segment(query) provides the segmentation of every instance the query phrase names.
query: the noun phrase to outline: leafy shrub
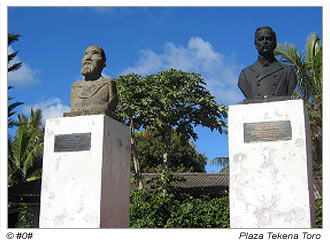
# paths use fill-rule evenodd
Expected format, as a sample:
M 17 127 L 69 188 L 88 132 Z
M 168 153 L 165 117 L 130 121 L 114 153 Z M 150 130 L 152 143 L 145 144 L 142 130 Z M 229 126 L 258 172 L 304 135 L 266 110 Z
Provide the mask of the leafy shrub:
M 32 208 L 29 207 L 28 204 L 24 203 L 20 203 L 18 208 L 19 212 L 19 216 L 18 221 L 19 221 L 18 226 L 20 228 L 31 228 L 35 227 L 34 223 L 33 222 L 33 218 L 34 216 Z
M 189 197 L 182 201 L 177 208 L 171 211 L 171 217 L 167 221 L 165 227 L 174 228 L 229 228 L 229 197 L 225 196 L 220 198 L 212 198 L 205 196 L 199 198 Z
M 322 199 L 319 199 L 315 201 L 315 205 L 316 221 L 316 227 L 318 228 L 322 228 Z
M 225 196 L 220 198 L 213 198 L 206 196 L 204 196 L 197 198 L 183 194 L 171 193 L 163 195 L 156 191 L 144 189 L 137 191 L 132 191 L 131 194 L 130 219 L 130 227 L 135 228 L 229 228 L 229 197 Z

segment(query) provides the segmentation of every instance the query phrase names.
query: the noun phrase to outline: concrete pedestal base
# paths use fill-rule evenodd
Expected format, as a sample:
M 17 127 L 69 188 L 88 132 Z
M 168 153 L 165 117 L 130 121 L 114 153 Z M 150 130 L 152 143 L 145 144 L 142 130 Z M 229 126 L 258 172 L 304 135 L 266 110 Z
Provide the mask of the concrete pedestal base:
M 229 107 L 229 148 L 230 170 L 230 220 L 231 228 L 310 228 L 315 226 L 314 199 L 312 181 L 312 163 L 308 116 L 302 100 L 292 100 L 266 103 L 235 105 Z M 247 128 L 253 126 L 252 130 Z
M 130 132 L 128 127 L 104 115 L 92 115 L 86 116 L 59 118 L 47 120 L 45 129 L 44 150 L 40 214 L 39 228 L 129 228 L 129 198 L 130 191 L 129 187 L 130 175 Z M 91 137 L 82 141 L 76 140 L 80 137 Z

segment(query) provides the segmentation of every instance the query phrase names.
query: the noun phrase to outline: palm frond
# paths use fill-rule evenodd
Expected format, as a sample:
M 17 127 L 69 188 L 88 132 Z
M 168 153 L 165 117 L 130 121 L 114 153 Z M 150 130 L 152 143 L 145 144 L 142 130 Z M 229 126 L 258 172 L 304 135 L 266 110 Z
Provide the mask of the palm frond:
M 27 181 L 27 179 L 38 174 L 41 174 L 42 153 L 43 149 L 43 130 L 41 121 L 42 117 L 41 110 L 39 109 L 35 110 L 31 109 L 30 117 L 20 114 L 17 116 L 18 120 L 17 134 L 14 138 L 11 144 L 11 153 L 8 159 L 8 166 L 9 184 L 15 184 Z
M 229 164 L 229 157 L 217 157 L 213 159 L 208 162 L 210 165 L 214 165 L 224 167 L 224 168 L 228 166 Z
M 23 36 L 19 34 L 8 34 L 8 46 L 10 46 L 14 41 L 18 41 L 19 37 Z
M 299 98 L 303 99 L 310 118 L 310 124 L 311 136 L 313 144 L 313 163 L 319 173 L 322 166 L 322 143 L 322 70 L 322 48 L 318 34 L 314 33 L 309 35 L 306 42 L 306 52 L 300 55 L 297 52 L 295 46 L 286 44 L 278 44 L 276 49 L 275 54 L 280 56 L 280 60 L 288 63 L 294 66 L 298 79 L 297 91 L 294 92 L 294 98 Z

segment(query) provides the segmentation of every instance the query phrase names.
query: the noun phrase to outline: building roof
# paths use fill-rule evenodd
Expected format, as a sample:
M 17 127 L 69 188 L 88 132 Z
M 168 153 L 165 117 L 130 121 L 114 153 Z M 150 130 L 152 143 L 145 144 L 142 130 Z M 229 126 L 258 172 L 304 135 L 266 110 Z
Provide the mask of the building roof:
M 176 188 L 177 188 L 183 192 L 188 193 L 195 196 L 203 195 L 218 196 L 222 196 L 228 192 L 229 178 L 228 173 L 176 173 L 174 175 L 184 179 L 176 184 Z M 144 188 L 151 188 L 152 184 L 153 184 L 152 180 L 162 175 L 159 173 L 142 173 L 144 184 Z M 131 189 L 137 189 L 136 184 L 131 184 Z
M 196 196 L 200 195 L 221 196 L 227 193 L 229 184 L 229 177 L 228 173 L 177 173 L 174 175 L 184 178 L 184 181 L 181 181 L 176 184 L 176 187 L 184 192 Z M 29 182 L 25 183 L 16 185 L 8 189 L 8 198 L 10 202 L 24 202 L 39 203 L 40 197 L 41 181 L 39 180 Z M 314 191 L 315 199 L 322 199 L 322 177 L 314 177 Z M 143 173 L 142 175 L 144 182 L 146 188 L 151 188 L 153 183 L 152 180 L 157 177 L 160 177 L 160 173 Z M 132 190 L 137 189 L 136 184 L 130 183 L 130 189 Z

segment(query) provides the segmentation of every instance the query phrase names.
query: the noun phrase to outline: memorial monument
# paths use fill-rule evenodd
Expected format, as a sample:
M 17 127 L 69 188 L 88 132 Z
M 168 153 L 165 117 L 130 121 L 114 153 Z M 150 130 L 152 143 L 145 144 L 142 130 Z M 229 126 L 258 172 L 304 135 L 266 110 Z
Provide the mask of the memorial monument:
M 112 78 L 105 78 L 101 76 L 101 72 L 106 65 L 106 58 L 103 48 L 96 46 L 88 46 L 81 61 L 82 64 L 81 73 L 85 78 L 72 84 L 70 99 L 71 105 L 69 113 L 64 113 L 64 117 L 97 114 L 105 114 L 112 117 L 118 102 L 116 83 Z
M 274 50 L 276 46 L 276 33 L 269 27 L 262 27 L 255 30 L 255 45 L 258 52 L 258 60 L 252 65 L 242 70 L 239 77 L 238 86 L 246 97 L 242 104 L 229 106 L 228 122 L 229 130 L 230 198 L 230 222 L 231 228 L 310 228 L 315 226 L 314 197 L 313 193 L 311 144 L 308 115 L 304 106 L 303 100 L 291 100 L 290 98 L 296 86 L 296 77 L 292 67 L 279 63 L 274 56 Z
M 69 113 L 64 113 L 64 118 L 47 119 L 45 127 L 44 150 L 39 228 L 129 228 L 129 207 L 130 191 L 129 187 L 130 173 L 130 132 L 128 127 L 113 119 L 114 113 L 118 100 L 115 81 L 101 76 L 102 71 L 106 63 L 106 58 L 103 48 L 96 46 L 89 46 L 86 50 L 82 59 L 82 66 L 81 73 L 85 79 L 74 83 L 71 89 L 71 109 Z
M 289 100 L 297 84 L 295 72 L 292 67 L 284 64 L 277 61 L 274 55 L 274 51 L 277 45 L 276 34 L 270 27 L 259 27 L 255 33 L 255 46 L 258 52 L 258 57 L 256 62 L 242 70 L 239 77 L 238 86 L 246 98 L 245 103 L 270 101 Z

